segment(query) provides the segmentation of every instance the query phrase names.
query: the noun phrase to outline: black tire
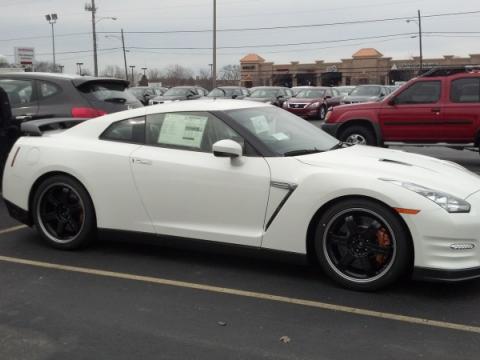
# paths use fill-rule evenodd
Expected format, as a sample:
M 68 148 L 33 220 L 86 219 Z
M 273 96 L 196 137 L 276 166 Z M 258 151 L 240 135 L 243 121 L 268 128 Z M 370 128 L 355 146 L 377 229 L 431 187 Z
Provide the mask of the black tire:
M 367 291 L 374 291 L 392 284 L 403 275 L 407 274 L 411 266 L 413 252 L 408 231 L 397 215 L 388 207 L 371 200 L 358 198 L 342 201 L 334 205 L 325 212 L 319 220 L 315 235 L 315 252 L 320 265 L 328 276 L 345 287 L 356 290 Z
M 82 185 L 77 181 L 67 176 L 58 175 L 45 179 L 38 187 L 34 195 L 32 209 L 33 219 L 37 230 L 45 241 L 51 246 L 61 249 L 68 250 L 78 249 L 85 246 L 95 238 L 96 234 L 96 218 L 93 204 L 88 193 Z
M 339 137 L 340 140 L 347 143 L 352 144 L 370 145 L 373 146 L 377 145 L 375 134 L 370 129 L 365 126 L 359 125 L 351 125 L 342 130 Z
M 324 105 L 323 105 L 319 108 L 318 119 L 320 120 L 324 120 L 326 116 L 327 112 L 327 107 Z

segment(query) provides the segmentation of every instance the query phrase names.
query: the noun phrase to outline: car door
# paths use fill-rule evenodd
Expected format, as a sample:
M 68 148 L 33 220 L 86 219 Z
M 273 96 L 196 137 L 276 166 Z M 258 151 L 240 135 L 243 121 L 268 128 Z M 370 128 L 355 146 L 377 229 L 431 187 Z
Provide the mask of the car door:
M 437 142 L 441 135 L 442 117 L 441 96 L 441 80 L 422 80 L 414 83 L 404 90 L 388 101 L 383 102 L 382 107 L 379 112 L 379 120 L 383 135 L 384 141 L 421 142 Z
M 212 145 L 217 141 L 229 138 L 241 143 L 245 141 L 221 120 L 208 112 L 179 112 L 175 113 L 156 114 L 147 116 L 147 145 L 140 148 L 133 153 L 131 161 L 134 176 L 140 196 L 152 220 L 158 234 L 254 246 L 260 246 L 262 237 L 270 183 L 270 173 L 268 165 L 263 157 L 245 156 L 235 159 L 213 156 Z
M 449 93 L 449 97 L 444 106 L 444 125 L 442 129 L 442 137 L 443 141 L 456 143 L 463 142 L 468 143 L 473 142 L 476 134 L 480 126 L 480 77 L 467 77 L 450 80 L 448 83 Z
M 38 104 L 35 86 L 35 81 L 32 79 L 19 79 L 4 77 L 0 78 L 0 86 L 7 92 L 12 110 L 12 116 L 19 120 L 28 120 L 36 117 L 38 113 Z

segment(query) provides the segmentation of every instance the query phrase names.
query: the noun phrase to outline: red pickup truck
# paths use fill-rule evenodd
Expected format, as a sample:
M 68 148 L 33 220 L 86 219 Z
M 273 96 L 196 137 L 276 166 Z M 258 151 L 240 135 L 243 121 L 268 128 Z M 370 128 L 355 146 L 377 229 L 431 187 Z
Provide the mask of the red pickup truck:
M 480 67 L 467 67 L 458 68 L 444 68 L 434 69 L 419 77 L 413 79 L 399 89 L 382 100 L 377 102 L 347 105 L 335 107 L 328 112 L 322 129 L 330 134 L 347 143 L 386 146 L 394 145 L 443 146 L 459 149 L 475 149 L 480 147 Z

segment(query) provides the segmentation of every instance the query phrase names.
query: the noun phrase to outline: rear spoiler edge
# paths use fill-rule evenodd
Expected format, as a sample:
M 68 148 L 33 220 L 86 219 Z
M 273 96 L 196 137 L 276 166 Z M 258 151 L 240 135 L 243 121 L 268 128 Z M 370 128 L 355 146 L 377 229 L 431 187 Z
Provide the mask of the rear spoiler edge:
M 77 125 L 88 119 L 86 118 L 50 118 L 48 119 L 43 119 L 27 121 L 22 123 L 20 128 L 23 136 L 42 136 L 43 132 L 63 129 L 67 129 Z

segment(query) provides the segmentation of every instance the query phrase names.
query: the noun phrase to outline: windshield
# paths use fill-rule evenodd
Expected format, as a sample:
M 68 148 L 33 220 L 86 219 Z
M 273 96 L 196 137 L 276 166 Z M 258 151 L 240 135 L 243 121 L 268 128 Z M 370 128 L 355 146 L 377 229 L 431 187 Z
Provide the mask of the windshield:
M 279 90 L 277 89 L 257 89 L 249 96 L 252 98 L 271 98 L 275 97 L 279 94 Z
M 164 96 L 186 96 L 190 93 L 192 93 L 192 90 L 188 88 L 172 88 L 170 89 L 164 93 Z
M 381 91 L 381 87 L 377 86 L 359 86 L 354 89 L 350 94 L 352 96 L 379 96 Z
M 346 96 L 350 94 L 354 88 L 352 87 L 336 87 L 337 91 L 339 91 L 342 96 Z
M 286 111 L 275 107 L 258 107 L 245 109 L 227 111 L 227 114 L 239 124 L 250 132 L 270 150 L 280 156 L 299 155 L 305 150 L 305 153 L 326 151 L 335 147 L 339 141 L 313 125 Z
M 211 97 L 231 97 L 233 94 L 233 89 L 223 88 L 215 88 L 206 96 Z
M 303 90 L 299 92 L 296 96 L 296 98 L 304 98 L 311 99 L 324 97 L 326 91 L 323 89 L 318 89 L 312 90 L 308 89 L 310 90 Z

